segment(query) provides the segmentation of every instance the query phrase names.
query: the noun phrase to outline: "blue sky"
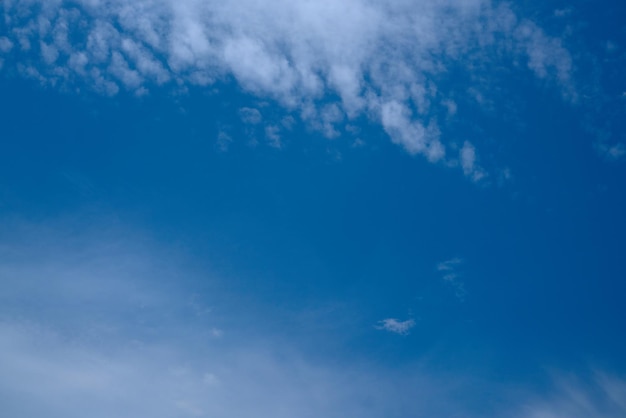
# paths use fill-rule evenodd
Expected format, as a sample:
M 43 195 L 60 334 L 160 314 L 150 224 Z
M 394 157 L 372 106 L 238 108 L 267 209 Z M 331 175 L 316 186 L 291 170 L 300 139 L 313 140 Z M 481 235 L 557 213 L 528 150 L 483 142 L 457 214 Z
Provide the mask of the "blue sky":
M 626 146 L 625 11 L 621 2 L 550 1 L 509 3 L 483 0 L 303 1 L 93 0 L 5 0 L 0 6 L 0 398 L 0 411 L 10 417 L 402 417 L 612 418 L 626 416 L 626 264 Z

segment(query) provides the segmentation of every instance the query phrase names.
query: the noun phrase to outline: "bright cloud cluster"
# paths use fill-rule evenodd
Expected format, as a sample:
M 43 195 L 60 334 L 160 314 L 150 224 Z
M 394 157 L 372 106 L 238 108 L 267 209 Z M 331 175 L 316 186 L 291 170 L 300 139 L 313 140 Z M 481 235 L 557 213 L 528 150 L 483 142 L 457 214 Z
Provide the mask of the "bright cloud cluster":
M 4 19 L 4 36 L 0 37 L 0 54 L 13 54 L 17 72 L 45 83 L 77 87 L 85 86 L 111 96 L 121 90 L 144 94 L 156 86 L 168 84 L 173 86 L 210 85 L 219 80 L 235 79 L 245 90 L 265 99 L 272 99 L 331 137 L 349 120 L 363 116 L 379 122 L 394 142 L 411 154 L 425 155 L 430 161 L 458 161 L 456 155 L 450 155 L 437 127 L 437 116 L 454 114 L 457 110 L 450 84 L 453 70 L 460 69 L 469 82 L 484 62 L 505 60 L 510 66 L 521 62 L 539 77 L 555 80 L 570 94 L 571 58 L 558 39 L 549 37 L 534 23 L 518 17 L 508 5 L 486 0 L 409 1 L 399 0 L 380 2 L 366 0 L 332 1 L 245 0 L 233 1 L 166 0 L 142 0 L 131 2 L 119 0 L 6 0 L 0 6 Z M 458 163 L 468 177 L 478 180 L 485 174 L 475 163 L 473 146 L 466 141 Z

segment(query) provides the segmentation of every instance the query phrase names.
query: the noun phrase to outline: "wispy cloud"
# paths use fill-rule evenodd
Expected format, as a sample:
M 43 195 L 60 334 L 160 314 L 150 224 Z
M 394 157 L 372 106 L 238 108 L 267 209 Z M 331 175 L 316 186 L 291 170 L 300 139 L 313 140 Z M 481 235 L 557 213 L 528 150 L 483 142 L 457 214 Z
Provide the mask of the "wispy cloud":
M 522 418 L 555 418 L 559 417 L 578 418 L 588 417 L 599 418 L 616 418 L 626 416 L 626 381 L 618 377 L 609 375 L 603 372 L 596 371 L 589 376 L 583 377 L 571 375 L 557 375 L 555 388 L 549 395 L 537 396 L 533 400 L 528 400 L 522 408 L 522 412 L 518 416 Z
M 459 153 L 459 157 L 464 174 L 468 177 L 472 179 L 472 181 L 477 182 L 484 178 L 486 175 L 485 171 L 477 164 L 477 159 L 475 147 L 468 141 L 465 141 Z
M 415 322 L 412 318 L 404 321 L 400 321 L 394 318 L 390 318 L 379 321 L 375 328 L 387 331 L 401 335 L 408 335 L 413 327 L 415 326 Z
M 453 288 L 458 299 L 462 301 L 464 300 L 467 294 L 464 283 L 460 280 L 461 274 L 459 271 L 459 267 L 463 264 L 464 260 L 457 257 L 442 262 L 437 265 L 437 269 L 442 275 L 442 280 Z
M 339 365 L 320 358 L 313 360 L 286 337 L 273 335 L 253 336 L 240 329 L 223 331 L 206 305 L 207 297 L 188 297 L 189 288 L 181 288 L 181 278 L 192 275 L 169 248 L 161 248 L 136 232 L 125 230 L 89 231 L 58 226 L 30 225 L 3 229 L 0 241 L 0 392 L 3 413 L 9 416 L 30 417 L 44 416 L 74 418 L 88 416 L 96 418 L 149 416 L 157 418 L 178 417 L 317 417 L 321 416 L 402 417 L 407 409 L 429 415 L 445 406 L 448 389 L 417 368 L 398 374 L 377 366 L 361 367 L 358 363 Z M 397 333 L 410 328 L 411 322 L 387 321 L 388 326 Z M 430 394 L 427 402 L 420 402 L 426 393 Z
M 209 85 L 232 77 L 249 93 L 276 102 L 330 138 L 344 133 L 351 120 L 364 115 L 381 124 L 392 140 L 411 154 L 421 154 L 434 163 L 451 157 L 435 123 L 439 117 L 459 113 L 454 101 L 467 87 L 454 91 L 456 83 L 450 83 L 450 68 L 464 68 L 469 81 L 484 74 L 474 74 L 484 62 L 508 60 L 526 62 L 526 67 L 538 77 L 552 80 L 571 95 L 571 57 L 558 38 L 550 37 L 537 25 L 516 15 L 506 4 L 495 5 L 487 0 L 452 1 L 386 2 L 321 0 L 316 2 L 279 0 L 268 2 L 252 0 L 212 2 L 193 0 L 140 0 L 131 2 L 119 0 L 82 0 L 76 1 L 10 0 L 0 4 L 6 35 L 0 38 L 0 54 L 12 53 L 10 63 L 17 72 L 47 84 L 85 86 L 107 95 L 124 90 L 141 95 L 166 83 L 174 88 Z M 468 141 L 462 151 L 463 169 L 473 180 L 481 176 L 473 146 Z M 246 113 L 246 121 L 257 120 L 256 116 Z M 272 144 L 277 144 L 276 135 L 268 135 Z
M 459 265 L 463 263 L 463 259 L 456 257 L 442 262 L 437 265 L 437 270 L 446 272 L 455 270 L 455 268 Z

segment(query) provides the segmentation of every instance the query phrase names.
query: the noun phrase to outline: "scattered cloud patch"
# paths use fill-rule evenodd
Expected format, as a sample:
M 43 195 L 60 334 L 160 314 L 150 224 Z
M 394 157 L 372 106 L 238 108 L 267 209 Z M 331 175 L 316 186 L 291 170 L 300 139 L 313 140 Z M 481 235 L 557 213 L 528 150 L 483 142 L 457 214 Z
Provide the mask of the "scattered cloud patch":
M 388 331 L 396 334 L 403 335 L 408 335 L 413 327 L 415 326 L 415 322 L 412 318 L 404 321 L 400 321 L 394 318 L 389 318 L 379 321 L 375 328 L 382 330 Z
M 265 134 L 268 144 L 272 147 L 278 149 L 282 148 L 283 145 L 281 140 L 280 129 L 277 125 L 270 125 L 265 127 Z
M 226 152 L 229 148 L 233 141 L 232 137 L 226 132 L 222 130 L 220 131 L 219 131 L 217 136 L 216 143 L 217 149 L 222 152 Z
M 376 2 L 353 0 L 339 4 L 330 0 L 313 2 L 280 0 L 265 4 L 254 0 L 211 2 L 191 0 L 75 1 L 14 0 L 0 4 L 0 11 L 5 17 L 6 34 L 0 38 L 0 51 L 15 50 L 17 59 L 11 63 L 22 75 L 50 85 L 81 85 L 106 95 L 113 95 L 124 89 L 140 96 L 167 83 L 175 87 L 212 85 L 233 78 L 246 92 L 282 105 L 287 113 L 295 115 L 328 138 L 339 137 L 353 119 L 364 116 L 381 125 L 392 141 L 413 155 L 421 155 L 433 162 L 446 161 L 450 141 L 443 138 L 436 122 L 439 115 L 455 116 L 459 111 L 454 100 L 467 92 L 467 83 L 450 82 L 451 68 L 462 68 L 467 82 L 486 75 L 479 72 L 485 62 L 503 65 L 522 61 L 538 77 L 552 82 L 569 95 L 574 95 L 571 79 L 572 65 L 570 55 L 559 39 L 548 35 L 536 24 L 519 16 L 505 3 L 495 4 L 487 0 L 448 2 L 429 0 L 418 2 Z M 481 178 L 485 172 L 469 162 L 470 151 L 466 150 L 468 164 L 464 168 L 472 179 Z M 254 109 L 243 110 L 240 115 L 247 124 L 261 123 Z M 274 147 L 278 144 L 277 133 L 272 131 L 267 136 Z

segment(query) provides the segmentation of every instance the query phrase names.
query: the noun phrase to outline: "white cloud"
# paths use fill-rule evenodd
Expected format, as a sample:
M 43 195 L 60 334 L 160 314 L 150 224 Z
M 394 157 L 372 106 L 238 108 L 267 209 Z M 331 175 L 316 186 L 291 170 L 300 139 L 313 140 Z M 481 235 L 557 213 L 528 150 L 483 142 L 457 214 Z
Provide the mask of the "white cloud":
M 459 157 L 462 169 L 464 174 L 471 179 L 476 182 L 482 180 L 486 174 L 484 170 L 477 164 L 476 159 L 477 159 L 475 147 L 468 141 L 465 141 L 462 147 L 459 152 Z
M 297 113 L 328 137 L 339 136 L 339 126 L 363 114 L 380 123 L 393 141 L 412 154 L 421 154 L 434 163 L 446 158 L 446 141 L 442 141 L 432 115 L 441 111 L 451 115 L 457 113 L 453 83 L 446 83 L 448 67 L 463 61 L 463 68 L 493 60 L 526 60 L 530 69 L 539 77 L 554 80 L 571 96 L 571 58 L 558 39 L 548 36 L 536 24 L 518 17 L 505 3 L 495 6 L 488 0 L 371 2 L 366 0 L 270 1 L 247 0 L 212 2 L 193 0 L 80 0 L 76 2 L 32 0 L 14 0 L 0 5 L 9 29 L 0 40 L 0 48 L 7 51 L 14 43 L 20 46 L 19 61 L 24 69 L 35 68 L 41 82 L 64 79 L 68 84 L 80 80 L 100 92 L 113 95 L 120 89 L 143 92 L 170 81 L 177 85 L 207 85 L 226 78 L 234 78 L 247 92 L 279 102 L 289 112 Z M 472 176 L 479 177 L 481 171 L 474 170 Z M 23 70 L 25 77 L 35 72 Z
M 244 107 L 239 110 L 239 114 L 242 121 L 247 124 L 254 124 L 252 125 L 259 124 L 262 120 L 262 115 L 259 110 L 252 108 Z
M 280 132 L 280 128 L 275 125 L 270 125 L 265 127 L 265 135 L 270 146 L 279 149 L 283 146 L 281 139 Z
M 384 330 L 401 335 L 409 335 L 410 331 L 415 325 L 415 321 L 412 319 L 401 321 L 393 318 L 390 318 L 379 321 L 376 327 L 378 329 Z
M 218 134 L 216 142 L 217 147 L 220 151 L 224 152 L 228 151 L 228 150 L 230 146 L 233 141 L 232 137 L 227 133 L 224 131 L 219 131 Z
M 595 147 L 599 154 L 609 160 L 619 160 L 626 155 L 626 146 L 622 143 L 618 143 L 610 145 L 602 142 L 598 141 L 595 146 Z
M 470 175 L 474 171 L 474 167 L 476 158 L 474 146 L 468 141 L 465 141 L 460 151 L 460 155 L 461 165 L 463 169 L 465 175 Z

